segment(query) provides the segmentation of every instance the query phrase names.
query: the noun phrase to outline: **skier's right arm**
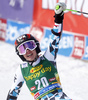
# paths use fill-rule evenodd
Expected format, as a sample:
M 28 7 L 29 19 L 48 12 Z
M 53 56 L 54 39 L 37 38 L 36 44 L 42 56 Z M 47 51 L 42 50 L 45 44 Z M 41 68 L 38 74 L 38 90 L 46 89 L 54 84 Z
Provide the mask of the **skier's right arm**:
M 12 86 L 11 89 L 10 89 L 6 100 L 17 100 L 17 98 L 20 92 L 21 88 L 23 85 L 24 81 L 21 71 L 20 66 L 17 70 L 17 71 L 14 77 L 14 81 Z

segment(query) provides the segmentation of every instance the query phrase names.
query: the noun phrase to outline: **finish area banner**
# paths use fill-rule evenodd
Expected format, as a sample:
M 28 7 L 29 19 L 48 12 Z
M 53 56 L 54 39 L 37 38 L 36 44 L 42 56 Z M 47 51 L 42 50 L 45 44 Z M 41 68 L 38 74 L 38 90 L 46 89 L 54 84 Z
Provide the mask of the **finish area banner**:
M 53 27 L 54 21 L 54 8 L 56 3 L 59 2 L 65 2 L 67 6 L 67 9 L 70 9 L 84 12 L 88 12 L 88 0 L 35 0 L 34 3 L 34 7 L 33 22 L 34 20 L 33 25 L 40 26 L 51 27 L 49 28 Z M 88 15 L 86 14 L 79 13 L 75 12 L 67 11 L 66 9 L 64 16 L 63 30 L 76 33 L 79 34 L 88 35 L 88 27 L 87 29 L 88 23 Z
M 63 32 L 61 40 L 59 45 L 59 49 L 58 54 L 63 55 L 68 57 L 69 56 L 80 59 L 87 60 L 88 60 L 88 27 L 87 29 L 88 25 L 88 15 L 86 14 L 79 13 L 75 12 L 67 11 L 68 10 L 64 11 L 65 15 L 64 13 L 63 30 Z M 84 12 L 88 12 L 88 0 L 36 0 L 34 1 L 34 5 L 33 22 L 33 26 L 31 27 L 43 27 L 44 30 L 40 32 L 40 30 L 37 34 L 40 36 L 42 36 L 41 39 L 41 46 L 42 50 L 46 50 L 47 46 L 47 45 L 49 42 L 49 38 L 51 34 L 51 28 L 53 28 L 54 22 L 54 8 L 57 2 L 65 2 L 67 6 L 67 9 L 70 9 L 79 11 Z

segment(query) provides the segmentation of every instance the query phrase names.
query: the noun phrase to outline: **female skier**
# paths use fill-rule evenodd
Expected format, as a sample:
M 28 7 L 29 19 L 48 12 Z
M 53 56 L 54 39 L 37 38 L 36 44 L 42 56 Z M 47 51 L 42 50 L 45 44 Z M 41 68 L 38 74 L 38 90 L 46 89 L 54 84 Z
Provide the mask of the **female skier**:
M 52 30 L 51 31 L 52 34 L 50 43 L 47 49 L 43 55 L 41 56 L 38 54 L 41 52 L 40 47 L 40 45 L 38 41 L 30 34 L 24 34 L 17 38 L 15 42 L 15 47 L 17 55 L 21 58 L 22 61 L 26 61 L 24 63 L 20 64 L 20 66 L 18 68 L 14 78 L 14 83 L 9 91 L 7 98 L 7 100 L 17 100 L 17 98 L 20 92 L 22 85 L 23 87 L 24 80 L 29 90 L 34 97 L 35 100 L 71 100 L 71 99 L 67 97 L 67 96 L 63 91 L 61 85 L 60 80 L 57 69 L 56 64 L 56 58 L 58 50 L 58 47 L 62 32 L 63 22 L 64 14 L 63 10 L 67 9 L 65 3 L 57 3 L 55 7 L 55 24 Z

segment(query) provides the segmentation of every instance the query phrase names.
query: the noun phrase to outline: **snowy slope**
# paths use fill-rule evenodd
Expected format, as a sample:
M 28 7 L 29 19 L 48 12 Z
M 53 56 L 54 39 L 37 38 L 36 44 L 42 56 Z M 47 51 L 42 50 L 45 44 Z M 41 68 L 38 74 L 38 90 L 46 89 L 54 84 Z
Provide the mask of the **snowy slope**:
M 57 60 L 58 70 L 62 85 L 64 92 L 70 97 L 74 100 L 88 100 L 88 62 L 86 62 L 76 59 L 72 58 L 68 58 L 63 56 L 58 55 Z M 17 55 L 16 55 L 15 51 L 14 46 L 0 41 L 0 100 L 6 100 L 7 95 L 10 88 L 12 84 L 14 74 L 18 66 L 21 62 L 21 61 Z M 26 85 L 24 85 L 20 94 L 18 98 L 18 100 L 33 100 L 33 98 L 30 94 L 28 89 L 27 89 Z

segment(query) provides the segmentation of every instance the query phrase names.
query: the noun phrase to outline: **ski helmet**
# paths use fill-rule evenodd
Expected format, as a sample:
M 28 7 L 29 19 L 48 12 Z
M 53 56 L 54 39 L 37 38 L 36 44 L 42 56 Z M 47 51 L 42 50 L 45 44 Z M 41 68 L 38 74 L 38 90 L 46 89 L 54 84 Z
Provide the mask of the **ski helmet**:
M 24 57 L 23 55 L 19 55 L 19 51 L 18 51 L 17 47 L 22 44 L 29 40 L 34 40 L 34 41 L 37 46 L 35 49 L 37 53 L 37 54 L 41 52 L 40 47 L 39 41 L 34 38 L 31 34 L 24 34 L 20 36 L 16 39 L 15 44 L 15 50 L 17 54 L 17 55 L 22 59 L 20 60 L 27 61 Z

